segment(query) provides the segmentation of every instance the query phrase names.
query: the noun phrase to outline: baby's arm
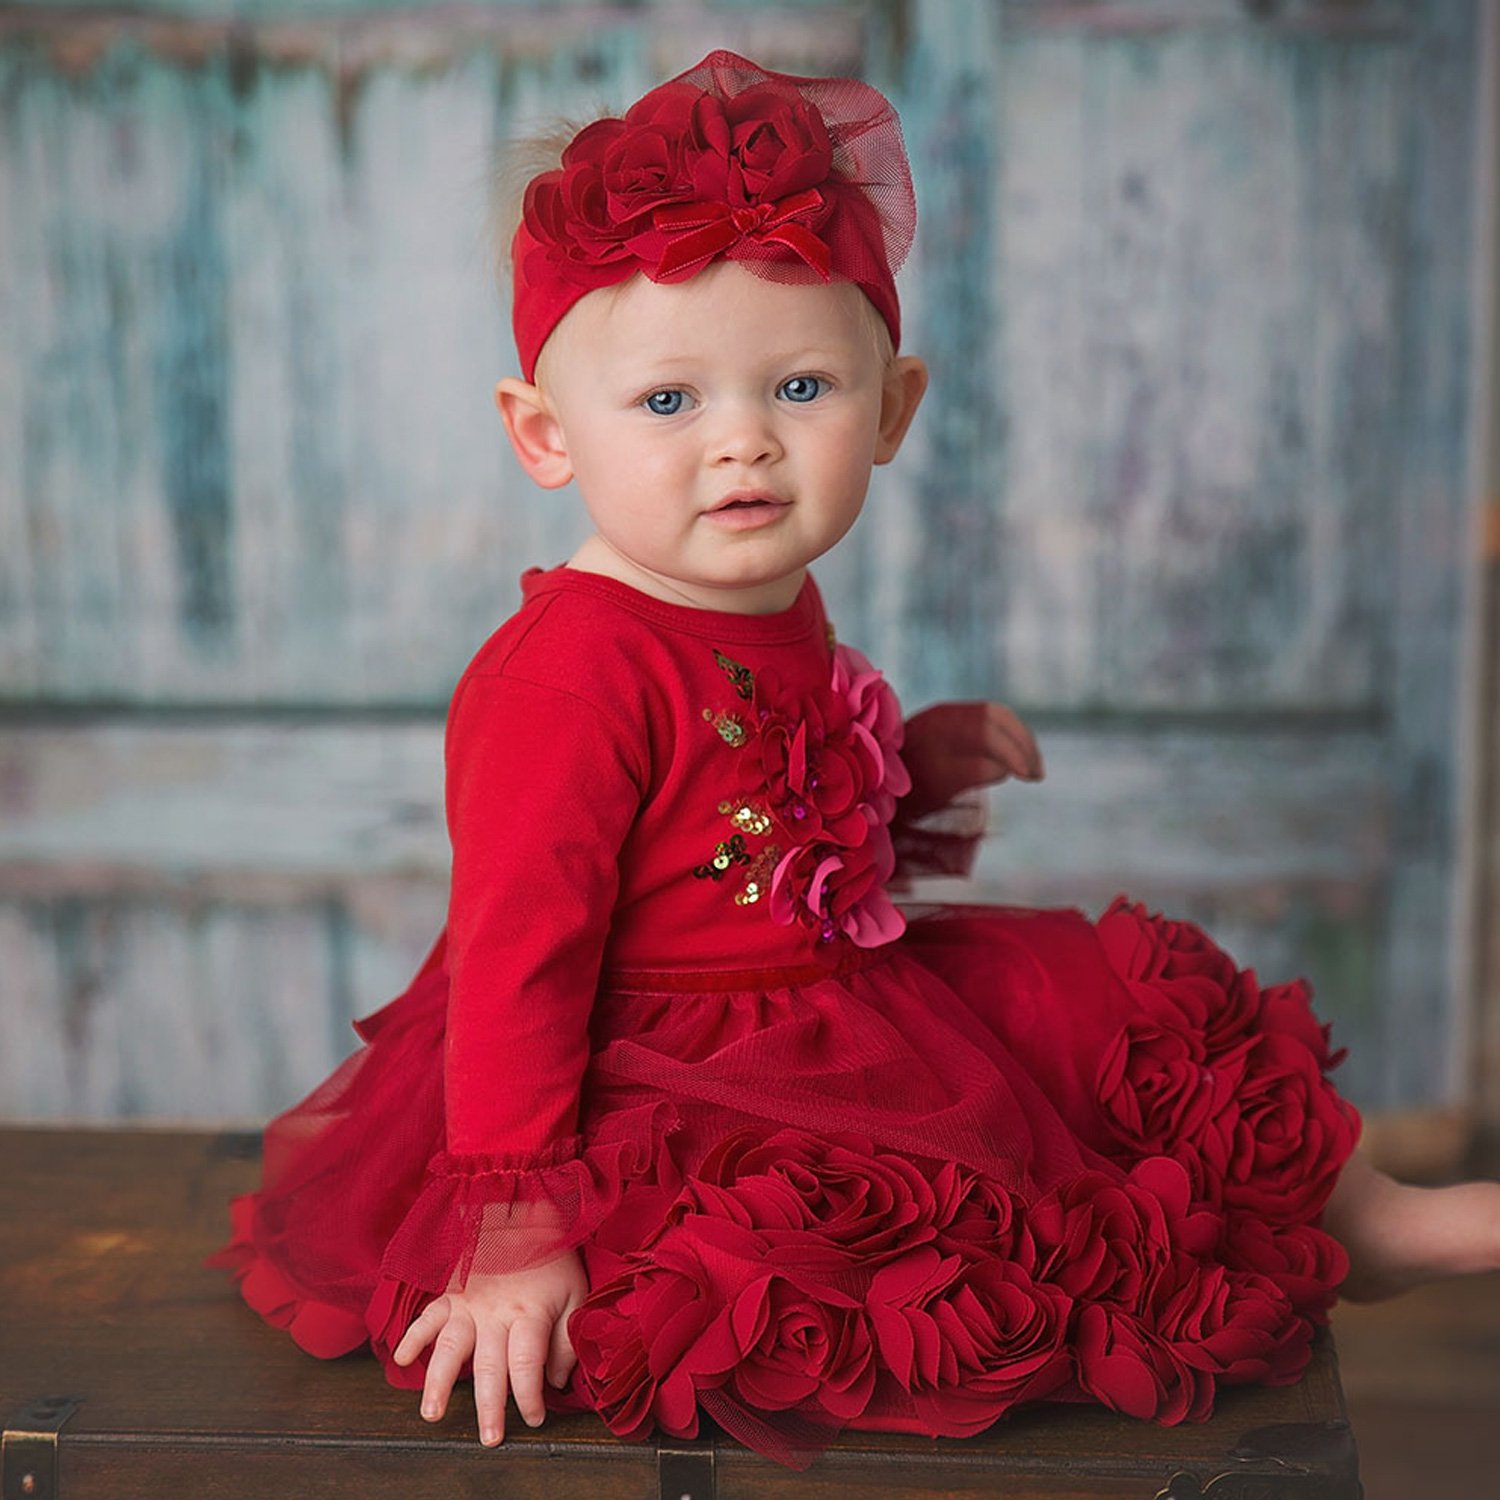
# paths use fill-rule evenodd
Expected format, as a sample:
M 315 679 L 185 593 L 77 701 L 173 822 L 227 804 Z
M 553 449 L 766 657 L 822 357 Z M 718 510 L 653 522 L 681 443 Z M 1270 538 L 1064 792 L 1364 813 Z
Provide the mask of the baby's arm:
M 953 702 L 936 704 L 918 713 L 906 722 L 901 755 L 914 783 L 903 805 L 903 817 L 909 821 L 946 806 L 963 792 L 1016 776 L 1030 780 L 1041 780 L 1045 769 L 1034 736 L 1011 708 L 996 702 Z
M 392 1355 L 397 1365 L 408 1365 L 431 1343 L 433 1347 L 425 1379 L 421 1409 L 424 1418 L 434 1422 L 442 1417 L 455 1382 L 465 1362 L 471 1358 L 480 1440 L 488 1446 L 503 1442 L 507 1394 L 512 1391 L 522 1416 L 532 1428 L 544 1421 L 543 1372 L 556 1388 L 565 1385 L 576 1360 L 567 1332 L 567 1317 L 587 1296 L 588 1282 L 581 1258 L 572 1250 L 527 1270 L 494 1275 L 470 1274 L 466 1285 L 432 1301 L 409 1327 Z
M 577 1248 L 601 1210 L 601 1196 L 590 1187 L 602 1166 L 579 1131 L 582 1082 L 590 1055 L 590 1019 L 619 880 L 619 855 L 641 800 L 640 736 L 632 736 L 605 705 L 527 679 L 516 667 L 469 671 L 456 691 L 446 741 L 448 823 L 453 850 L 447 935 L 449 985 L 443 1065 L 446 1148 L 429 1177 L 443 1211 L 430 1219 L 414 1209 L 417 1234 L 391 1254 L 410 1284 L 445 1289 L 403 1332 L 391 1358 L 408 1366 L 430 1347 L 421 1411 L 431 1420 L 442 1415 L 464 1364 L 471 1359 L 481 1441 L 501 1442 L 508 1393 L 533 1426 L 544 1418 L 542 1370 L 564 1379 L 575 1364 L 565 1322 L 589 1291 Z

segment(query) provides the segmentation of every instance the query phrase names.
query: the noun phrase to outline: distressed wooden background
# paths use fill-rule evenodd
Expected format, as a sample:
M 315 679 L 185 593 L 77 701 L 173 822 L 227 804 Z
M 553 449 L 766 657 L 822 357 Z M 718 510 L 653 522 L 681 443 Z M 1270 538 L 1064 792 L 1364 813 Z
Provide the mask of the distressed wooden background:
M 503 141 L 548 119 L 619 107 L 720 44 L 792 72 L 861 72 L 898 103 L 913 161 L 922 223 L 902 288 L 910 348 L 929 356 L 935 381 L 904 456 L 877 477 L 866 518 L 819 570 L 840 633 L 883 664 L 910 707 L 947 695 L 1006 697 L 1037 725 L 1050 773 L 1043 786 L 1000 789 L 979 875 L 989 895 L 1098 908 L 1118 889 L 1202 921 L 1267 980 L 1305 972 L 1351 1053 L 1341 1083 L 1366 1108 L 1453 1105 L 1470 1087 L 1459 684 L 1474 626 L 1473 331 L 1479 0 L 1064 0 L 444 5 L 151 2 L 126 9 L 0 3 L 0 1117 L 258 1119 L 295 1099 L 355 1043 L 347 1023 L 402 988 L 442 923 L 447 851 L 441 820 L 441 715 L 467 657 L 516 604 L 521 569 L 562 560 L 581 534 L 577 500 L 531 490 L 508 454 L 490 392 L 515 363 L 487 231 L 490 164 Z

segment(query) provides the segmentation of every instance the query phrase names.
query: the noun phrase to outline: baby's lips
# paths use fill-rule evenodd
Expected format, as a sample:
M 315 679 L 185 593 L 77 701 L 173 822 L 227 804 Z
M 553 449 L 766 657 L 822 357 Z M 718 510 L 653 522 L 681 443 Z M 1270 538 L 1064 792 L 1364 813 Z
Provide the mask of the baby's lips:
M 723 510 L 739 502 L 759 502 L 777 505 L 787 505 L 788 501 L 768 491 L 746 489 L 734 491 L 726 495 L 709 508 L 711 513 Z

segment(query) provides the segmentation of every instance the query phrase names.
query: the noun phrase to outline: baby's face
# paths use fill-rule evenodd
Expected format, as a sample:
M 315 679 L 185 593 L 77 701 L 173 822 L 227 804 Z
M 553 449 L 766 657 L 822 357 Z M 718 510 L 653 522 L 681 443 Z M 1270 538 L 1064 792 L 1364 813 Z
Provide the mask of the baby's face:
M 709 608 L 761 613 L 791 604 L 806 567 L 848 532 L 863 505 L 873 464 L 891 457 L 897 443 L 882 437 L 882 402 L 892 377 L 877 340 L 878 317 L 851 284 L 806 285 L 769 282 L 733 263 L 719 262 L 684 283 L 660 285 L 638 276 L 623 286 L 585 296 L 562 320 L 545 347 L 536 378 L 559 424 L 567 457 L 598 536 L 628 567 L 620 576 Z

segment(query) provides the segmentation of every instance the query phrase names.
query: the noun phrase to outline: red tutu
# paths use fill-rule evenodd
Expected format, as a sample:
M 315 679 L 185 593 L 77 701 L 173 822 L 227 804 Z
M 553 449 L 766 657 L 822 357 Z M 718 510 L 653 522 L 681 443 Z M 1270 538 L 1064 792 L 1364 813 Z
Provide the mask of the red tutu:
M 489 1172 L 445 1169 L 441 1058 L 446 986 L 441 942 L 407 993 L 358 1026 L 366 1045 L 308 1099 L 268 1126 L 263 1189 L 234 1203 L 234 1240 L 215 1260 L 236 1270 L 248 1302 L 311 1353 L 332 1357 L 369 1342 L 394 1385 L 420 1387 L 426 1366 L 395 1367 L 390 1355 L 412 1317 L 470 1265 L 513 1268 L 579 1246 L 593 1290 L 568 1323 L 578 1362 L 568 1390 L 546 1392 L 551 1410 L 595 1409 L 620 1436 L 696 1435 L 700 1409 L 748 1444 L 800 1467 L 843 1426 L 950 1436 L 977 1433 L 1022 1400 L 1089 1400 L 1164 1424 L 1207 1417 L 1218 1382 L 1296 1380 L 1348 1266 L 1341 1247 L 1317 1226 L 1322 1207 L 1359 1134 L 1359 1116 L 1324 1077 L 1338 1061 L 1300 983 L 1264 990 L 1193 925 L 1165 921 L 1119 899 L 1095 925 L 1073 910 L 948 908 L 911 920 L 905 938 L 828 971 L 617 976 L 598 999 L 580 1132 L 549 1164 L 496 1157 Z

